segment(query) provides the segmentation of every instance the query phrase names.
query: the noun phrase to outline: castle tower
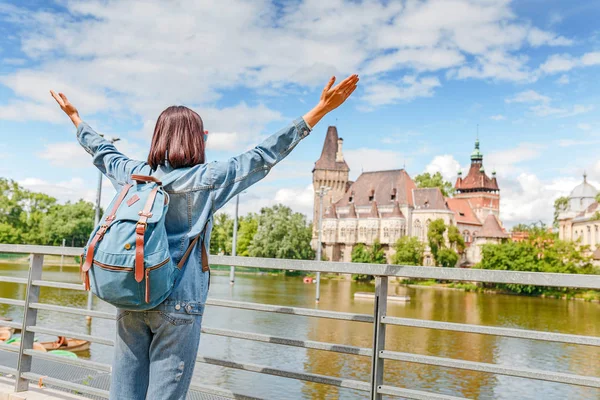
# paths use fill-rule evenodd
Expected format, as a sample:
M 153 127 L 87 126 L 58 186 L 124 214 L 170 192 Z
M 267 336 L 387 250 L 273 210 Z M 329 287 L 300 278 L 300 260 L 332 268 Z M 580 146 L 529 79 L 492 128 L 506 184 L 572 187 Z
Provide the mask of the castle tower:
M 314 197 L 313 216 L 313 239 L 317 239 L 317 231 L 319 215 L 319 203 L 320 199 L 317 194 L 321 186 L 325 186 L 332 189 L 323 197 L 324 212 L 330 204 L 339 201 L 348 188 L 349 168 L 344 159 L 342 151 L 343 139 L 338 137 L 337 127 L 329 125 L 325 140 L 320 158 L 316 162 L 313 171 L 313 185 L 315 193 Z
M 475 143 L 475 148 L 471 155 L 471 165 L 468 174 L 463 178 L 459 173 L 455 186 L 456 191 L 455 198 L 469 199 L 468 200 L 480 221 L 485 221 L 488 215 L 492 214 L 499 218 L 499 212 L 500 190 L 497 183 L 495 170 L 492 174 L 492 179 L 485 173 L 485 169 L 483 165 L 483 155 L 480 150 L 480 145 L 478 137 Z

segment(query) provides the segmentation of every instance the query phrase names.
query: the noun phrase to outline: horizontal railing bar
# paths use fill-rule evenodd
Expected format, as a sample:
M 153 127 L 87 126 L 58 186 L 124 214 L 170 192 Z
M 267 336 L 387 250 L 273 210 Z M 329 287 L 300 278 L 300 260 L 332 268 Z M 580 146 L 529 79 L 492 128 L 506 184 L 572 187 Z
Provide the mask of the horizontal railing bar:
M 8 367 L 6 366 L 0 365 L 0 373 L 14 375 L 18 374 L 17 373 L 17 369 Z
M 25 301 L 23 300 L 14 299 L 6 298 L 0 298 L 0 304 L 5 304 L 10 305 L 19 306 L 23 307 L 25 305 Z
M 38 383 L 41 379 L 42 383 L 74 391 L 104 398 L 109 398 L 109 392 L 105 390 L 94 388 L 90 386 L 74 383 L 41 375 L 29 372 L 27 372 L 20 375 L 24 378 L 30 381 Z
M 363 314 L 345 313 L 341 312 L 317 310 L 312 309 L 275 305 L 270 305 L 259 303 L 252 303 L 228 300 L 218 299 L 208 299 L 206 305 L 233 308 L 278 313 L 314 317 L 361 322 L 373 323 L 374 319 L 373 315 Z
M 336 352 L 340 353 L 372 357 L 372 349 L 353 346 L 314 341 L 294 339 L 254 333 L 206 327 L 202 329 L 202 333 L 219 336 L 249 340 L 273 344 L 277 344 L 303 348 L 320 350 Z
M 53 246 L 31 245 L 9 244 L 0 244 L 0 253 L 34 254 L 53 255 L 80 256 L 83 252 L 83 248 Z
M 600 378 L 533 369 L 516 367 L 511 367 L 494 364 L 454 359 L 450 359 L 441 357 L 421 355 L 384 350 L 380 352 L 380 358 L 429 365 L 490 373 L 532 379 L 541 380 L 574 385 L 600 388 Z
M 58 336 L 72 337 L 78 339 L 86 340 L 92 342 L 106 345 L 110 346 L 114 346 L 114 340 L 106 339 L 81 333 L 55 329 L 47 328 L 39 326 L 27 326 L 26 329 L 27 331 L 32 332 L 51 335 Z
M 27 284 L 28 282 L 26 278 L 22 278 L 5 276 L 0 276 L 0 282 L 7 283 Z
M 224 367 L 253 372 L 300 380 L 333 386 L 342 387 L 358 390 L 365 391 L 370 391 L 370 385 L 366 382 L 340 378 L 316 374 L 292 371 L 280 369 L 248 363 L 243 363 L 214 358 L 198 356 L 196 360 L 198 362 Z
M 60 306 L 47 304 L 37 303 L 31 303 L 30 307 L 40 310 L 53 311 L 57 312 L 61 312 L 78 315 L 89 316 L 99 318 L 110 319 L 114 319 L 116 318 L 115 314 L 103 312 L 92 310 L 82 309 L 70 307 Z
M 600 275 L 572 274 L 508 271 L 461 268 L 450 268 L 411 266 L 341 262 L 277 259 L 249 257 L 212 255 L 210 259 L 211 264 L 229 265 L 241 267 L 311 271 L 352 274 L 364 274 L 378 276 L 392 276 L 422 279 L 433 279 L 463 281 L 472 281 L 494 283 L 506 283 L 543 286 L 600 289 Z
M 466 400 L 466 398 L 447 395 L 441 394 L 432 393 L 423 391 L 400 388 L 383 385 L 378 387 L 377 393 L 389 395 L 397 396 L 408 399 L 415 400 Z
M 20 329 L 22 328 L 22 324 L 21 322 L 17 322 L 11 321 L 0 320 L 0 327 L 8 327 L 16 329 Z
M 107 364 L 92 361 L 83 359 L 76 359 L 57 355 L 45 352 L 33 350 L 24 350 L 24 354 L 29 355 L 35 358 L 39 358 L 47 360 L 54 361 L 58 363 L 68 364 L 97 371 L 107 372 L 111 372 L 111 366 Z
M 211 264 L 228 265 L 252 268 L 285 269 L 304 271 L 314 271 L 351 274 L 364 274 L 378 276 L 392 276 L 421 279 L 434 279 L 460 281 L 472 281 L 492 283 L 505 283 L 557 287 L 564 287 L 588 289 L 600 289 L 600 275 L 547 273 L 459 268 L 448 268 L 413 266 L 319 261 L 278 259 L 234 256 L 213 255 L 210 258 Z M 0 252 L 6 253 L 68 255 L 75 256 L 81 255 L 83 249 L 77 248 L 46 246 L 0 244 Z M 26 283 L 26 281 L 20 281 L 17 283 Z
M 31 284 L 35 286 L 66 289 L 82 291 L 85 291 L 83 284 L 79 284 L 65 283 L 53 281 L 33 280 Z
M 0 350 L 5 351 L 18 353 L 19 351 L 19 346 L 10 344 L 2 343 L 0 343 Z
M 204 394 L 210 394 L 218 396 L 223 397 L 239 400 L 265 400 L 263 399 L 249 396 L 218 387 L 214 386 L 199 384 L 191 384 L 189 389 L 200 392 Z
M 536 331 L 530 330 L 508 328 L 467 324 L 454 323 L 415 319 L 406 318 L 390 317 L 382 317 L 381 322 L 385 324 L 442 330 L 470 333 L 490 335 L 515 338 L 536 340 L 565 343 L 595 346 L 600 346 L 600 337 L 577 335 Z

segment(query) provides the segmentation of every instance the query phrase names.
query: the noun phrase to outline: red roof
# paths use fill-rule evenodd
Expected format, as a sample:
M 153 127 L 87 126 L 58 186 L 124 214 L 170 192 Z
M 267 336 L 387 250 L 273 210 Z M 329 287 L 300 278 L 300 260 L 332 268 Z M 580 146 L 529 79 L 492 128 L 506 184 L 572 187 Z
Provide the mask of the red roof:
M 449 208 L 455 213 L 455 219 L 457 223 L 475 225 L 482 225 L 481 221 L 478 219 L 468 199 L 456 198 L 447 198 L 446 200 Z
M 500 223 L 497 218 L 494 214 L 489 214 L 484 222 L 483 227 L 481 233 L 477 236 L 485 238 L 508 238 L 509 236 L 501 227 Z
M 475 162 L 473 162 L 466 177 L 464 178 L 458 177 L 456 182 L 455 187 L 459 192 L 462 190 L 481 190 L 485 191 L 492 190 L 499 190 L 496 178 L 489 178 L 482 169 L 482 164 Z
M 352 201 L 357 207 L 370 205 L 372 201 L 377 201 L 378 205 L 393 205 L 396 200 L 401 204 L 413 204 L 412 191 L 416 186 L 404 169 L 399 170 L 393 170 L 369 172 L 362 173 L 346 192 L 342 198 L 336 203 L 336 207 L 343 207 L 348 206 Z

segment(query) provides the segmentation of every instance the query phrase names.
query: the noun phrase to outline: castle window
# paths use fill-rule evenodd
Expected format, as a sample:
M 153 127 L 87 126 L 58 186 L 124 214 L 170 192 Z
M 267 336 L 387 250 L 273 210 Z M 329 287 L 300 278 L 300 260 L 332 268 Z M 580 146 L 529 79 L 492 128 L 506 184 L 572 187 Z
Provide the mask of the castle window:
M 389 230 L 388 228 L 384 228 L 384 238 L 388 238 L 389 236 Z
M 396 196 L 397 190 L 394 188 L 392 191 L 391 195 L 391 199 L 392 201 L 396 200 Z
M 374 192 L 373 188 L 370 192 L 368 199 L 370 203 L 371 202 L 372 202 L 374 198 Z
M 352 191 L 349 198 L 349 202 L 352 203 L 354 198 L 354 191 Z

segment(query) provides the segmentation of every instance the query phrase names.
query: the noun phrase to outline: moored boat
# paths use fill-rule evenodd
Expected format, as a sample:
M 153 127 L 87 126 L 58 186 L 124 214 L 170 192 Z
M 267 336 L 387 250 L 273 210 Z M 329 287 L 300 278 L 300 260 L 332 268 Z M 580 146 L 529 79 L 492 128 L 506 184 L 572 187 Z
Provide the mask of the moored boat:
M 41 342 L 41 344 L 47 351 L 54 350 L 63 350 L 73 352 L 87 351 L 90 347 L 90 342 L 86 340 L 77 339 L 73 338 L 67 338 L 60 336 L 57 341 L 51 342 Z

